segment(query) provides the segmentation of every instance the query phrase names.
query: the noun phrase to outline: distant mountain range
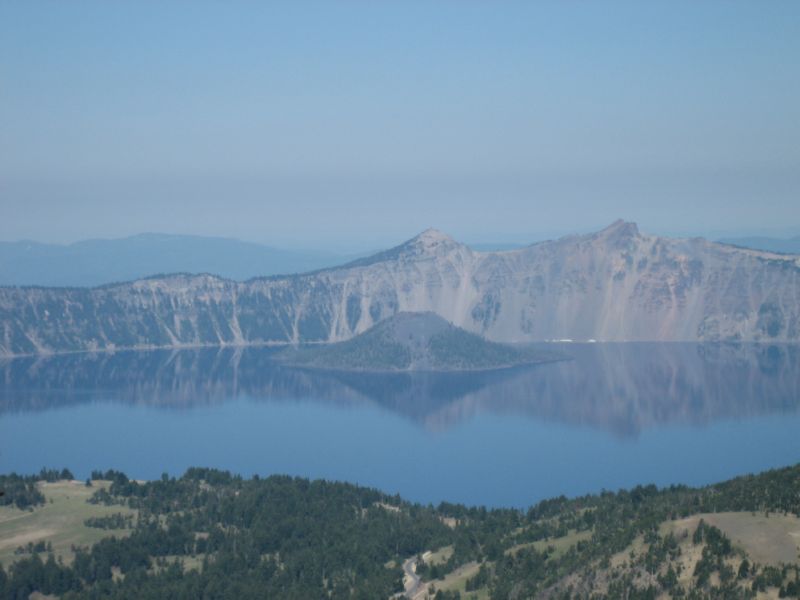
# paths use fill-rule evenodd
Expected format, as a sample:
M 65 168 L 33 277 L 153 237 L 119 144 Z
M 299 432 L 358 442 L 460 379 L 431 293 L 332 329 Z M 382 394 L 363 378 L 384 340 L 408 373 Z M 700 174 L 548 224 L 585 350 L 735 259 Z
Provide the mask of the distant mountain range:
M 321 344 L 289 349 L 279 355 L 279 359 L 288 364 L 306 367 L 338 370 L 361 371 L 460 371 L 504 368 L 555 359 L 542 351 L 492 342 L 451 324 L 433 312 L 400 312 L 381 321 L 366 331 L 348 340 L 330 344 Z
M 336 267 L 300 275 L 264 277 L 240 283 L 212 275 L 166 275 L 89 289 L 0 287 L 0 353 L 7 355 L 137 348 L 345 341 L 398 312 L 434 312 L 453 324 L 493 341 L 510 343 L 546 340 L 648 341 L 796 341 L 800 339 L 800 257 L 734 247 L 701 239 L 672 239 L 641 234 L 635 224 L 618 221 L 598 233 L 566 237 L 509 251 L 477 252 L 438 231 L 428 230 L 395 248 Z
M 348 258 L 332 253 L 288 250 L 227 238 L 147 233 L 125 238 L 88 240 L 67 245 L 45 244 L 30 241 L 0 242 L 0 285 L 87 286 L 96 286 L 116 282 L 129 281 L 161 273 L 212 273 L 228 279 L 244 280 L 259 276 L 305 272 L 339 264 Z
M 800 255 L 800 236 L 784 239 L 779 238 L 761 237 L 750 237 L 728 238 L 720 240 L 720 243 L 724 243 L 741 247 L 780 253 Z
M 91 287 L 134 280 L 155 275 L 172 273 L 213 274 L 226 279 L 242 281 L 258 277 L 309 272 L 338 265 L 363 255 L 364 253 L 343 254 L 316 250 L 291 250 L 229 238 L 204 236 L 150 233 L 144 233 L 119 239 L 91 239 L 68 244 L 48 244 L 32 241 L 0 242 L 0 286 Z M 520 248 L 520 244 L 502 243 L 492 244 L 484 243 L 471 245 L 474 250 L 490 251 Z

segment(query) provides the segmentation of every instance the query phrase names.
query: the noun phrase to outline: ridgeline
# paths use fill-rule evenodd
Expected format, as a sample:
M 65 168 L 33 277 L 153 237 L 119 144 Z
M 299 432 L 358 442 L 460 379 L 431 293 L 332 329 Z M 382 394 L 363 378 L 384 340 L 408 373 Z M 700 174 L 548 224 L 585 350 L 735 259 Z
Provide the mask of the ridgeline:
M 799 597 L 797 539 L 800 534 L 800 465 L 699 488 L 645 486 L 570 499 L 563 497 L 543 501 L 527 510 L 482 508 L 443 503 L 436 507 L 417 505 L 375 490 L 347 484 L 279 476 L 245 479 L 227 472 L 194 468 L 179 477 L 139 483 L 116 471 L 95 472 L 89 481 L 40 482 L 40 477 L 0 476 L 0 485 L 6 492 L 0 512 L 0 542 L 15 543 L 9 532 L 46 510 L 77 510 L 74 504 L 47 499 L 60 486 L 85 494 L 83 505 L 106 514 L 86 518 L 83 525 L 106 535 L 91 546 L 72 545 L 54 549 L 49 539 L 59 531 L 41 531 L 19 545 L 7 570 L 0 570 L 0 598 L 26 598 L 33 592 L 66 598 L 190 598 L 375 599 L 404 594 L 403 569 L 415 571 L 423 586 L 409 580 L 408 597 L 517 599 L 522 598 L 714 598 Z M 45 471 L 41 477 L 53 480 L 58 471 Z

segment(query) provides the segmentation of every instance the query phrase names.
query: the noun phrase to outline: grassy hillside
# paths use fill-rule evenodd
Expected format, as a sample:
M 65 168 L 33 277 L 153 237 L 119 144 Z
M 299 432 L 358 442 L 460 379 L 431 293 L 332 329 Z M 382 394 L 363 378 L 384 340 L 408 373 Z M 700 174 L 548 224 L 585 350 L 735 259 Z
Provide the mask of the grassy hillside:
M 44 503 L 32 510 L 8 506 L 0 506 L 0 564 L 8 565 L 20 558 L 31 555 L 44 544 L 45 550 L 37 552 L 46 557 L 48 550 L 67 563 L 71 563 L 74 557 L 73 547 L 88 546 L 108 536 L 109 530 L 100 526 L 108 519 L 116 515 L 135 517 L 136 512 L 126 506 L 111 506 L 86 502 L 100 489 L 108 489 L 110 482 L 96 480 L 90 488 L 78 481 L 62 480 L 53 482 L 39 482 L 38 487 L 46 499 Z M 116 535 L 124 535 L 131 530 L 124 526 L 115 530 Z M 123 524 L 133 526 L 133 521 L 122 520 Z
M 571 499 L 561 497 L 539 503 L 527 510 L 479 508 L 448 504 L 425 507 L 354 485 L 276 476 L 246 480 L 218 470 L 191 469 L 182 477 L 138 484 L 119 473 L 97 474 L 110 480 L 88 488 L 72 483 L 37 484 L 45 497 L 28 512 L 14 508 L 16 520 L 30 520 L 29 540 L 46 548 L 40 552 L 6 555 L 6 570 L 0 570 L 0 597 L 20 598 L 34 592 L 73 598 L 240 598 L 244 597 L 317 598 L 384 598 L 403 593 L 403 566 L 415 565 L 422 586 L 405 577 L 414 597 L 502 599 L 533 598 L 755 598 L 799 597 L 800 465 L 701 488 L 646 486 Z M 80 523 L 90 516 L 118 513 L 139 514 L 132 529 L 85 537 Z M 15 534 L 13 519 L 5 518 L 0 538 L 7 543 Z M 73 555 L 62 562 L 55 556 L 69 539 Z

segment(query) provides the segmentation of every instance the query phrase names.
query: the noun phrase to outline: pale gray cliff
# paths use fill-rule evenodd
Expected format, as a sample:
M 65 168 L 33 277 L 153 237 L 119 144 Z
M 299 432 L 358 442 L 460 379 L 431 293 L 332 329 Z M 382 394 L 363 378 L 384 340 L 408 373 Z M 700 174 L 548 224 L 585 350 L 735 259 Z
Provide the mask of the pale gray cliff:
M 618 221 L 599 233 L 564 238 L 504 252 L 477 252 L 432 229 L 393 249 L 339 267 L 301 275 L 236 282 L 208 275 L 168 275 L 95 288 L 0 288 L 0 355 L 107 349 L 345 341 L 397 312 L 433 311 L 458 326 L 502 343 L 544 340 L 651 341 L 800 341 L 800 257 L 720 245 L 701 239 L 670 239 L 640 234 L 635 224 Z

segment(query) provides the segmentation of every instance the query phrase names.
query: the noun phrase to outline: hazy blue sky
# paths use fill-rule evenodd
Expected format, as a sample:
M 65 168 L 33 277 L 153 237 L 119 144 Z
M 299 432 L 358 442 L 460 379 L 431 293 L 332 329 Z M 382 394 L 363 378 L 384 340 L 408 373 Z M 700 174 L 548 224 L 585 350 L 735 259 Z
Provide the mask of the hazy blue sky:
M 0 238 L 62 241 L 154 231 L 228 235 L 280 245 L 372 245 L 401 239 L 432 225 L 468 241 L 523 240 L 601 226 L 619 216 L 638 221 L 644 230 L 663 233 L 800 232 L 800 2 L 432 2 L 54 2 L 0 1 Z

